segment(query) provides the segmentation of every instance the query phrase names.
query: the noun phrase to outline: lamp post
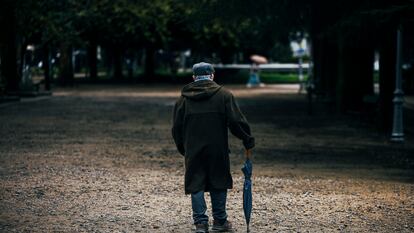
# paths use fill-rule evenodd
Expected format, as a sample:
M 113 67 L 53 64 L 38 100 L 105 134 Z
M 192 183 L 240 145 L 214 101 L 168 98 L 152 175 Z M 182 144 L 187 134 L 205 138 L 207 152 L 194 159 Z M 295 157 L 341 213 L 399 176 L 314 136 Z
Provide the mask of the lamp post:
M 402 90 L 401 64 L 402 62 L 402 30 L 400 25 L 397 31 L 397 42 L 396 65 L 396 82 L 393 101 L 394 106 L 393 119 L 393 126 L 391 138 L 391 141 L 396 142 L 404 142 L 403 121 L 403 112 L 404 94 Z

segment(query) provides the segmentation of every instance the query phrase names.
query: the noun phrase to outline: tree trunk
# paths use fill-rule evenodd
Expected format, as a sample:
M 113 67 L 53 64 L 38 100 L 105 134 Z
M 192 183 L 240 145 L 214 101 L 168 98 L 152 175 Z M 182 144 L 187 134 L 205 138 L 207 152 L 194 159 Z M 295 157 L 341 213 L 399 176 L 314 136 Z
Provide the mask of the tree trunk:
M 333 107 L 335 103 L 336 90 L 337 86 L 338 62 L 338 48 L 335 39 L 330 36 L 324 36 L 322 42 L 321 46 L 319 70 L 320 70 L 320 86 L 324 93 L 325 101 Z
M 321 84 L 321 70 L 322 56 L 323 50 L 322 52 L 323 47 L 321 41 L 320 43 L 320 39 L 316 39 L 315 36 L 312 36 L 312 53 L 313 73 L 313 77 L 315 89 L 316 94 L 320 94 L 324 92 L 323 86 Z
M 6 91 L 9 92 L 15 92 L 19 91 L 20 76 L 19 75 L 18 71 L 17 58 L 17 54 L 16 41 L 14 40 L 7 43 L 4 54 L 5 54 L 4 59 L 2 62 L 2 72 L 5 78 L 6 82 Z M 10 36 L 13 37 L 15 36 Z
M 121 50 L 117 45 L 116 48 L 114 48 L 113 60 L 114 64 L 114 76 L 113 78 L 117 80 L 121 80 L 123 78 L 122 65 L 122 54 Z
M 45 88 L 48 91 L 52 90 L 51 89 L 51 85 L 50 68 L 50 54 L 49 47 L 46 43 L 43 47 L 43 68 L 44 72 Z
M 392 101 L 393 97 L 393 92 L 395 88 L 395 77 L 396 55 L 396 39 L 395 37 L 396 33 L 391 30 L 383 33 L 382 32 L 383 38 L 381 42 L 379 51 L 380 53 L 379 79 L 380 85 L 380 109 L 381 119 L 380 119 L 383 130 L 387 131 L 387 132 L 391 131 L 393 111 L 393 105 Z
M 69 85 L 73 85 L 74 81 L 73 65 L 72 56 L 73 51 L 72 50 L 72 46 L 65 42 L 60 43 L 60 50 L 59 69 L 60 73 L 59 74 L 59 83 L 63 86 Z
M 336 93 L 337 110 L 341 112 L 352 111 L 361 111 L 363 107 L 363 98 L 365 95 L 373 93 L 373 61 L 374 49 L 364 40 L 360 40 L 356 42 L 343 37 L 339 39 L 339 48 L 338 77 Z M 358 34 L 361 35 L 362 31 Z
M 336 106 L 337 112 L 339 112 L 344 113 L 346 108 L 345 103 L 347 102 L 346 99 L 347 75 L 348 77 L 347 71 L 348 59 L 347 59 L 352 53 L 350 52 L 351 48 L 346 47 L 346 39 L 340 36 L 338 42 L 338 67 L 336 87 L 336 93 L 335 91 L 336 97 Z
M 133 55 L 131 55 L 129 59 L 129 63 L 127 65 L 128 75 L 128 79 L 132 80 L 133 79 L 134 67 L 135 63 L 135 59 Z
M 103 65 L 105 66 L 106 70 L 106 77 L 108 78 L 112 78 L 113 76 L 113 48 L 112 50 L 111 46 L 104 46 L 106 47 L 102 47 L 102 55 Z
M 90 79 L 93 80 L 97 80 L 97 43 L 95 38 L 93 38 L 88 42 L 90 42 L 88 48 L 89 71 Z
M 144 72 L 145 76 L 145 80 L 148 81 L 154 76 L 155 72 L 155 48 L 151 45 L 150 45 L 146 47 L 145 52 L 145 68 Z
M 2 16 L 3 20 L 7 19 L 9 22 L 2 24 L 4 26 L 3 31 L 5 33 L 1 33 L 2 38 L 2 44 L 4 43 L 2 50 L 2 60 L 1 64 L 2 74 L 5 80 L 6 84 L 6 92 L 15 92 L 19 91 L 20 76 L 19 76 L 17 60 L 17 44 L 16 27 L 15 10 L 15 6 L 13 2 L 8 2 L 9 8 L 11 10 L 4 11 L 5 15 Z
M 352 63 L 358 63 L 359 75 L 358 80 L 355 82 L 359 82 L 362 91 L 361 94 L 366 95 L 373 95 L 374 93 L 374 58 L 375 53 L 374 48 L 367 44 L 365 46 L 362 44 L 360 45 L 364 46 L 357 49 L 359 50 L 359 54 L 354 54 L 357 56 L 357 60 Z

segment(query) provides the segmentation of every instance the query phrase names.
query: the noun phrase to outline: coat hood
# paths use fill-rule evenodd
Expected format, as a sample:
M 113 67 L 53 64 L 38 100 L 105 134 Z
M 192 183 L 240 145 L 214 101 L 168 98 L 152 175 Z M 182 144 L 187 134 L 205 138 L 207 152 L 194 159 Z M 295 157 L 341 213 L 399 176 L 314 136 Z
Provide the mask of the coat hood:
M 196 81 L 189 84 L 183 87 L 182 92 L 182 96 L 183 96 L 190 99 L 197 100 L 207 99 L 214 95 L 222 87 L 213 81 L 209 80 L 203 80 L 201 81 Z

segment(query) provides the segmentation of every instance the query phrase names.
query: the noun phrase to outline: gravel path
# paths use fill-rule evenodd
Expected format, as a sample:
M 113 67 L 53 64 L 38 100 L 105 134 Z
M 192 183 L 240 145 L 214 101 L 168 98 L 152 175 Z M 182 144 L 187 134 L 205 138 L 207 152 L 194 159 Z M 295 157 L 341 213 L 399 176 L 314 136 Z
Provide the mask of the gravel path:
M 170 122 L 172 107 L 181 87 L 155 86 L 138 87 L 115 86 L 84 86 L 74 89 L 57 89 L 52 97 L 0 106 L 0 232 L 190 232 L 192 226 L 190 200 L 183 192 L 183 159 L 176 151 L 170 135 Z M 305 97 L 296 95 L 296 86 L 282 85 L 250 90 L 246 90 L 241 86 L 230 86 L 239 100 L 241 108 L 246 114 L 257 140 L 257 147 L 254 152 L 254 159 L 252 232 L 414 232 L 414 143 L 412 130 L 407 132 L 406 144 L 390 144 L 385 136 L 374 129 L 368 118 L 351 116 L 337 116 L 324 112 L 320 106 L 315 110 L 318 114 L 307 116 Z M 242 174 L 240 169 L 243 162 L 241 143 L 232 136 L 230 140 L 231 158 L 235 188 L 229 192 L 228 212 L 237 232 L 244 232 L 245 228 L 242 208 Z

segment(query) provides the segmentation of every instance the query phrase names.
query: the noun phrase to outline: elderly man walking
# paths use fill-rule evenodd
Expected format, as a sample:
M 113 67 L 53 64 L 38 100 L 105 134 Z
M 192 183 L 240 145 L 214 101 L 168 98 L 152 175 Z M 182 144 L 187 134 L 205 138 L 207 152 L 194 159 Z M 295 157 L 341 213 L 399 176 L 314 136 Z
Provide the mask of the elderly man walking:
M 204 197 L 204 192 L 210 192 L 213 216 L 214 220 L 212 230 L 221 232 L 232 231 L 232 225 L 227 219 L 226 206 L 227 190 L 232 188 L 233 184 L 230 168 L 228 142 L 228 128 L 232 134 L 241 139 L 246 150 L 246 154 L 250 155 L 252 149 L 255 145 L 248 122 L 240 110 L 232 93 L 222 87 L 213 81 L 214 77 L 214 69 L 211 64 L 202 62 L 193 65 L 193 77 L 194 81 L 183 88 L 181 95 L 174 107 L 172 134 L 178 150 L 185 158 L 185 193 L 191 195 L 193 218 L 197 233 L 208 232 L 209 228 L 206 203 Z

